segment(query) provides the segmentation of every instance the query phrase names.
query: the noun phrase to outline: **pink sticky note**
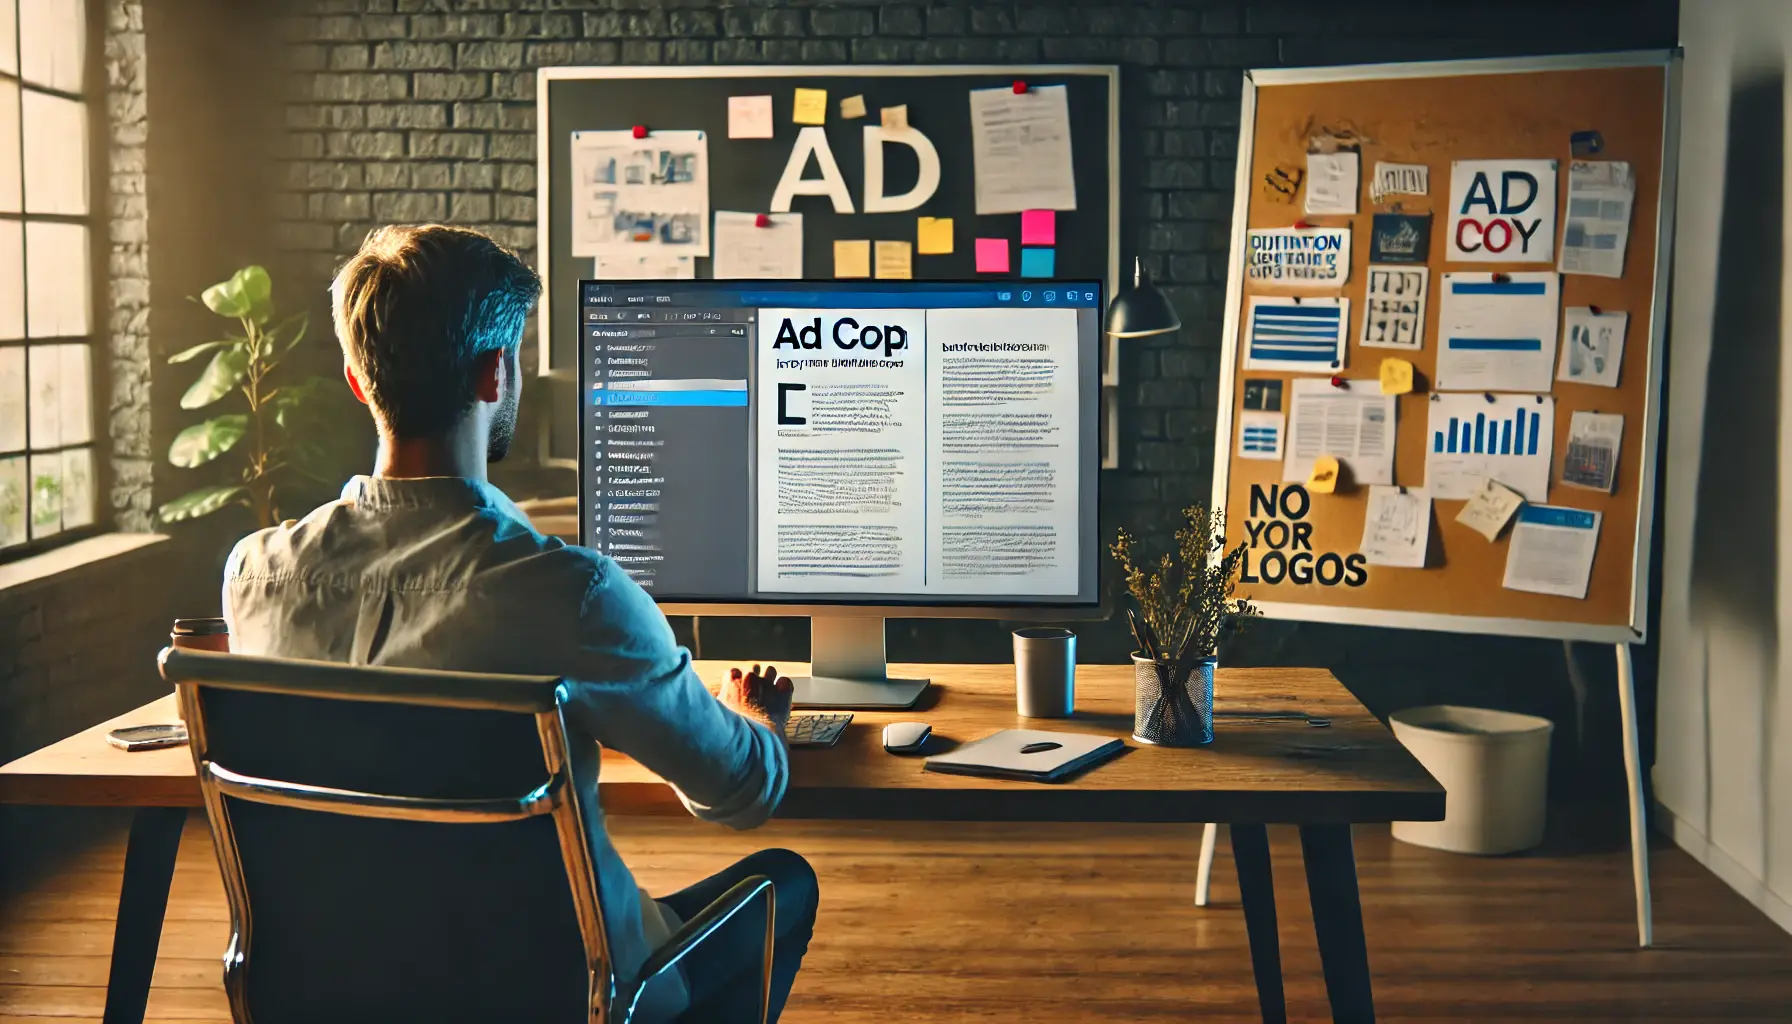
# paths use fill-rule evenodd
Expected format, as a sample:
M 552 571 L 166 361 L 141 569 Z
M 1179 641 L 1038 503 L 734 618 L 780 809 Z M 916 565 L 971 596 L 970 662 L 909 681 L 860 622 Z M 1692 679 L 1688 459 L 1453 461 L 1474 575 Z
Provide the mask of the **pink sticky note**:
M 977 273 L 1007 273 L 1010 269 L 1010 257 L 1008 240 L 999 238 L 976 238 L 975 243 L 976 269 Z
M 1055 210 L 1024 210 L 1021 215 L 1021 245 L 1055 246 Z

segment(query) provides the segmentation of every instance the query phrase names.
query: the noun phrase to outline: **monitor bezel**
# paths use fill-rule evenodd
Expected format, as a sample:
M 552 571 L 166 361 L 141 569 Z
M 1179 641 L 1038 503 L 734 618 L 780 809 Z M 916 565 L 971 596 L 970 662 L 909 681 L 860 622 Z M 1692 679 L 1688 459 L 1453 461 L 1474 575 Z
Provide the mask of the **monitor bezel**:
M 882 597 L 825 601 L 756 598 L 746 602 L 731 598 L 708 599 L 681 597 L 664 599 L 648 591 L 664 614 L 756 617 L 811 616 L 880 616 L 888 618 L 998 618 L 1020 621 L 1091 620 L 1108 616 L 1101 581 L 1100 539 L 1104 536 L 1106 509 L 1101 499 L 1104 473 L 1100 463 L 1100 440 L 1098 435 L 1093 499 L 1096 504 L 1096 530 L 1095 587 L 1092 599 L 1061 602 L 991 603 L 986 599 L 955 600 L 949 597 L 918 597 L 909 602 Z M 806 279 L 726 279 L 728 285 L 792 288 L 806 286 L 878 286 L 895 292 L 905 285 L 988 286 L 1011 284 L 1094 286 L 1098 314 L 1106 308 L 1106 284 L 1100 280 L 1070 279 L 981 280 L 973 278 L 932 279 L 902 282 L 866 280 Z M 588 418 L 582 392 L 587 372 L 587 345 L 577 345 L 576 374 L 579 462 L 576 470 L 580 545 L 585 546 L 589 514 L 584 453 L 589 449 Z M 714 283 L 714 279 L 607 280 L 580 278 L 578 302 L 574 303 L 575 337 L 583 314 L 583 295 L 586 286 L 683 287 L 696 280 Z M 1084 401 L 1093 401 L 1091 416 L 1100 432 L 1103 340 L 1098 333 L 1094 393 Z

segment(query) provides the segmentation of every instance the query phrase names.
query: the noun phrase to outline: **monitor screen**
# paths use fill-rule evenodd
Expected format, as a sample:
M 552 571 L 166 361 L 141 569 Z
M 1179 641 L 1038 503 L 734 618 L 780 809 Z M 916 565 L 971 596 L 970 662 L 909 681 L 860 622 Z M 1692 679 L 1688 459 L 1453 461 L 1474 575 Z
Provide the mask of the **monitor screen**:
M 1016 606 L 1096 606 L 1100 287 L 1095 281 L 972 282 L 651 281 L 589 281 L 580 283 L 581 511 L 582 542 L 607 554 L 662 603 Z

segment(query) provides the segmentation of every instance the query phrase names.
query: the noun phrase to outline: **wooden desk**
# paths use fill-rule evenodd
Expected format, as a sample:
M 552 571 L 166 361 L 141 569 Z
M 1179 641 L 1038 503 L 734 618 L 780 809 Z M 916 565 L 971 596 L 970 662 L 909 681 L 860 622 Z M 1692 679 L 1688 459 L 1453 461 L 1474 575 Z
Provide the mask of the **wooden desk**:
M 1326 671 L 1313 669 L 1222 669 L 1217 680 L 1215 743 L 1202 749 L 1164 749 L 1129 742 L 1127 753 L 1066 783 L 1047 786 L 924 772 L 919 758 L 895 758 L 881 750 L 881 726 L 895 720 L 927 720 L 935 730 L 930 752 L 1016 725 L 1129 737 L 1133 707 L 1131 666 L 1078 666 L 1077 716 L 1062 720 L 1022 720 L 1015 711 L 1011 665 L 892 665 L 891 673 L 935 681 L 916 709 L 897 713 L 860 711 L 835 748 L 791 751 L 791 778 L 779 817 L 1124 822 L 1229 822 L 1264 1020 L 1285 1019 L 1266 823 L 1299 824 L 1326 984 L 1337 1020 L 1372 1020 L 1373 1011 L 1349 823 L 1442 819 L 1445 792 L 1380 723 Z M 105 743 L 106 731 L 124 725 L 174 721 L 172 695 L 0 767 L 0 803 L 139 807 L 127 853 L 106 1021 L 141 1021 L 182 819 L 201 800 L 190 756 L 185 748 L 127 754 Z M 629 758 L 605 751 L 599 785 L 603 804 L 613 814 L 685 814 L 666 783 Z M 1224 717 L 1239 712 L 1301 712 L 1332 721 L 1329 728 L 1310 728 L 1301 719 Z M 731 662 L 700 662 L 697 669 L 712 686 L 719 685 Z M 779 668 L 802 674 L 808 666 L 792 663 Z

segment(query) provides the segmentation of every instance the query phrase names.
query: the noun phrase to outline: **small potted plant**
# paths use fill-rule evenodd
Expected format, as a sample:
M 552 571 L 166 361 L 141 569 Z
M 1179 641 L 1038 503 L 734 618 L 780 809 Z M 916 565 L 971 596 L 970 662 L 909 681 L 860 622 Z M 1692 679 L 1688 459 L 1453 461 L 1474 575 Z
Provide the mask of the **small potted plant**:
M 1225 553 L 1225 512 L 1193 506 L 1183 509 L 1184 524 L 1174 533 L 1178 548 L 1174 556 L 1166 552 L 1150 570 L 1134 559 L 1133 538 L 1121 529 L 1111 549 L 1135 606 L 1126 610 L 1138 649 L 1132 655 L 1135 666 L 1135 739 L 1148 744 L 1171 746 L 1200 746 L 1211 742 L 1214 675 L 1220 644 L 1259 610 L 1246 599 L 1234 596 L 1245 551 L 1243 544 Z

